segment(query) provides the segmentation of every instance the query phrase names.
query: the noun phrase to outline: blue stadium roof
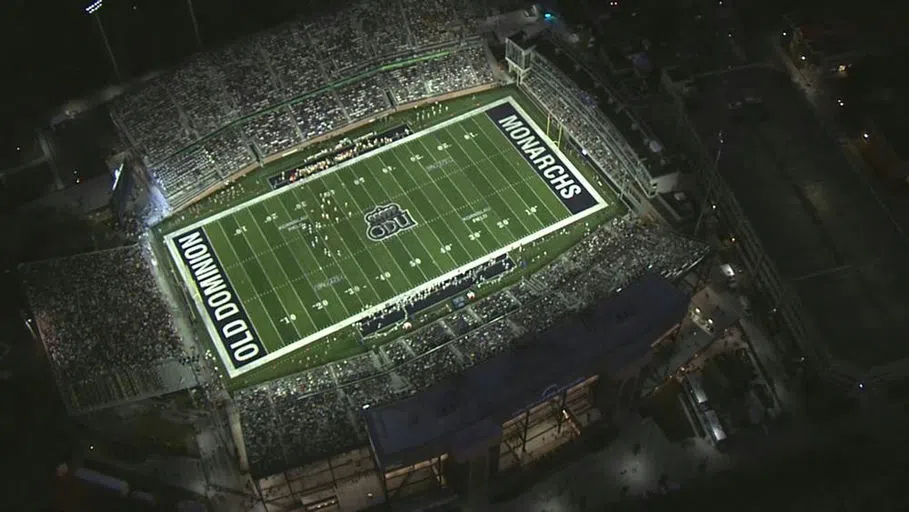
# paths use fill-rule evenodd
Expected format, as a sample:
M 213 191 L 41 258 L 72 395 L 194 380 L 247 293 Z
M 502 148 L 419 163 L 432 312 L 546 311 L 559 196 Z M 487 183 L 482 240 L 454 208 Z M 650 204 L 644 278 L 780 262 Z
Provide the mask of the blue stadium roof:
M 657 276 L 646 276 L 618 293 L 587 310 L 562 321 L 543 333 L 505 353 L 494 357 L 407 399 L 364 411 L 368 432 L 380 466 L 385 468 L 415 463 L 443 453 L 451 453 L 460 458 L 486 446 L 488 440 L 499 438 L 502 423 L 522 410 L 584 377 L 599 373 L 614 374 L 639 361 L 649 353 L 652 343 L 678 323 L 686 313 L 689 297 L 664 278 Z

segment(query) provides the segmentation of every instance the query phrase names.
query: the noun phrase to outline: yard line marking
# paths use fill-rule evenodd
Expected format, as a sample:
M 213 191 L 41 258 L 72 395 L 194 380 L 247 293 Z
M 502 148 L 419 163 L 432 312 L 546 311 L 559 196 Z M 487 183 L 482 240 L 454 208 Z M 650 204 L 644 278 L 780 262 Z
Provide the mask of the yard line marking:
M 351 226 L 352 231 L 356 234 L 357 238 L 361 243 L 364 248 L 351 254 L 350 257 L 340 259 L 339 264 L 351 259 L 359 265 L 366 278 L 366 282 L 375 297 L 375 301 L 380 302 L 382 297 L 373 281 L 377 276 L 369 276 L 358 262 L 360 255 L 368 256 L 373 262 L 378 272 L 384 272 L 380 263 L 370 251 L 370 244 L 373 243 L 361 235 L 361 231 L 355 228 L 352 222 L 348 222 Z M 362 214 L 358 202 L 352 189 L 348 188 L 344 180 L 339 177 L 337 179 L 340 184 L 342 191 L 348 199 L 356 205 L 358 211 L 353 215 L 358 215 Z M 396 289 L 389 281 L 388 286 L 394 294 Z M 386 253 L 394 263 L 395 259 L 391 253 L 386 250 Z
M 495 171 L 509 186 L 512 190 L 521 200 L 527 210 L 530 210 L 531 206 L 520 192 L 516 188 L 514 184 L 494 165 Z M 537 195 L 533 187 L 529 187 L 539 203 L 543 203 L 539 206 L 545 207 L 552 217 L 557 220 L 561 218 L 561 216 L 553 214 L 549 208 L 545 206 L 545 202 Z M 481 135 L 489 142 L 491 142 L 484 132 L 484 129 L 480 128 L 476 123 L 473 123 L 475 129 L 479 132 L 478 136 Z M 482 152 L 482 148 L 476 140 L 476 136 L 469 140 Z M 546 224 L 537 216 L 531 216 L 536 220 L 539 225 L 538 229 Z M 535 170 L 531 169 L 534 175 L 539 179 Z M 510 147 L 510 141 L 505 141 Z M 496 147 L 495 143 L 491 144 Z M 468 121 L 473 121 L 473 118 Z
M 425 201 L 429 204 L 436 216 L 434 219 L 441 219 L 452 212 L 457 213 L 457 208 L 448 200 L 449 204 L 452 208 L 451 211 L 443 214 L 435 205 L 423 191 L 423 189 L 426 185 L 426 183 L 421 183 L 416 178 L 412 178 L 417 185 L 416 191 L 420 193 Z M 446 244 L 438 237 L 438 235 L 435 230 L 430 230 L 441 248 Z M 465 252 L 469 258 L 472 253 L 464 248 L 458 239 L 454 241 L 454 242 L 459 244 Z M 446 253 L 456 267 L 457 266 L 453 256 L 449 253 Z M 398 162 L 403 165 L 403 163 L 397 154 L 392 154 Z M 420 169 L 414 172 L 420 172 L 427 173 L 421 164 Z M 435 180 L 430 175 L 429 182 L 435 184 Z M 395 181 L 400 189 L 401 187 L 400 182 L 395 177 Z M 427 251 L 430 255 L 437 254 L 430 251 Z M 408 151 L 413 157 L 414 153 L 409 150 Z M 468 204 L 468 201 L 464 200 L 464 204 Z
M 274 331 L 278 338 L 282 338 L 281 332 L 268 314 L 268 309 L 261 297 L 259 293 L 254 297 L 259 303 L 263 310 L 269 318 L 269 322 L 270 322 Z M 230 235 L 229 235 L 220 221 L 215 223 L 220 229 L 227 243 L 235 257 L 239 260 L 240 258 L 230 239 Z M 254 290 L 255 290 L 255 286 L 251 277 L 244 267 L 241 267 L 243 271 Z M 221 361 L 231 370 L 233 370 L 230 358 L 225 361 Z M 263 274 L 265 271 L 263 267 Z
M 460 151 L 465 154 L 472 164 L 479 176 L 487 183 L 492 184 L 480 171 L 482 170 L 481 164 L 485 159 L 490 165 L 490 167 L 496 168 L 497 173 L 503 180 L 515 195 L 527 206 L 527 204 L 522 195 L 516 190 L 514 181 L 506 179 L 497 169 L 497 165 L 490 159 L 494 156 L 504 156 L 504 148 L 497 153 L 485 156 L 479 160 L 475 160 L 472 154 L 461 143 L 458 137 L 452 136 Z M 535 228 L 528 228 L 521 216 L 516 214 L 508 201 L 503 201 L 507 208 L 521 225 L 525 233 L 531 233 L 545 226 L 541 219 L 536 218 L 538 226 Z M 531 178 L 538 179 L 535 172 L 533 172 L 522 178 L 520 182 L 526 182 Z M 474 136 L 469 139 L 474 142 L 481 154 L 486 155 L 486 151 L 476 143 Z M 461 127 L 465 136 L 469 133 L 462 127 Z M 554 220 L 558 220 L 557 216 Z
M 553 217 L 557 219 L 562 217 L 558 213 L 553 211 L 542 197 L 540 196 L 535 187 L 531 186 L 531 191 Z M 521 156 L 518 151 L 497 128 L 495 131 L 504 141 L 502 145 L 511 148 L 512 152 L 516 153 Z M 486 124 L 487 128 L 479 124 L 478 128 L 489 143 L 495 146 L 496 144 L 488 134 L 488 124 Z M 527 124 L 534 130 L 541 141 L 545 144 L 546 140 L 545 136 L 537 130 L 535 124 Z M 553 193 L 556 199 L 563 207 L 567 211 L 569 216 L 572 214 L 571 210 Z M 506 159 L 507 164 L 514 170 L 517 170 L 510 159 Z M 531 169 L 534 174 L 542 181 L 535 169 Z M 529 166 L 523 159 L 523 157 L 521 157 L 522 163 Z M 505 176 L 497 168 L 501 176 Z M 487 118 L 487 120 L 491 125 L 492 121 Z
M 257 229 L 264 240 L 268 242 L 268 237 L 265 236 L 264 232 L 254 216 L 251 210 L 246 210 L 245 212 Z M 257 262 L 263 270 L 263 272 L 272 290 L 276 290 L 276 288 L 268 272 L 257 255 L 255 257 Z M 275 291 L 275 294 L 284 311 L 285 316 L 291 313 L 290 311 L 279 293 Z M 280 262 L 274 254 L 272 254 L 281 270 L 289 281 L 290 279 L 284 270 Z M 250 244 L 245 232 L 241 232 L 241 235 L 249 246 L 254 247 Z M 300 333 L 296 326 L 292 324 L 292 326 L 298 338 Z M 299 296 L 297 296 L 297 297 L 299 301 Z M 266 312 L 268 312 L 266 307 Z
M 505 201 L 500 189 L 496 188 L 481 172 L 481 164 L 487 162 L 494 167 L 495 165 L 491 158 L 498 156 L 504 156 L 505 149 L 501 149 L 494 152 L 488 152 L 484 151 L 477 159 L 472 154 L 462 146 L 454 132 L 454 127 L 443 132 L 453 140 L 458 151 L 466 157 L 472 167 L 476 169 L 476 175 L 480 177 L 486 185 L 490 185 L 490 189 L 495 191 L 501 202 L 508 204 L 507 209 L 521 226 L 522 234 L 513 238 L 521 238 L 524 234 L 534 232 L 534 229 L 528 229 L 520 215 L 516 215 L 509 202 Z M 467 171 L 462 168 L 461 173 L 472 187 L 479 189 L 474 183 Z M 528 182 L 532 178 L 537 179 L 534 175 L 529 174 L 520 178 L 519 182 L 523 183 Z M 505 180 L 509 185 L 514 181 Z M 464 137 L 468 134 L 465 130 Z
M 315 331 L 319 329 L 319 323 L 316 322 L 309 310 L 309 306 L 302 298 L 296 290 L 296 286 L 293 286 L 293 283 L 300 280 L 299 276 L 296 280 L 292 280 L 289 275 L 285 272 L 285 276 L 288 278 L 288 282 L 294 290 L 301 305 Z M 314 291 L 313 286 L 306 275 L 306 271 L 296 258 L 294 258 L 294 262 L 301 271 L 302 275 L 310 289 Z M 279 234 L 287 247 L 290 248 L 290 242 L 284 235 L 283 231 L 279 228 Z M 290 218 L 291 214 L 282 201 L 278 200 Z
M 411 262 L 415 261 L 416 259 L 408 247 L 407 244 L 402 242 L 402 246 L 410 258 Z M 429 279 L 425 271 L 423 270 L 422 265 L 416 265 L 415 267 L 423 277 L 424 281 Z M 382 190 L 385 195 L 390 197 L 391 195 L 382 183 L 378 179 L 376 182 Z M 427 254 L 432 254 L 427 250 L 420 237 L 415 235 L 414 237 Z M 401 192 L 405 190 L 400 184 L 394 176 L 394 172 L 389 173 Z M 379 161 L 382 162 L 383 166 L 387 166 L 388 162 L 383 159 L 379 155 Z M 411 287 L 414 283 L 410 283 L 408 277 L 408 282 Z M 409 172 L 409 168 L 405 167 Z
M 345 237 L 340 234 L 335 222 L 329 222 L 337 235 L 341 240 L 345 248 L 349 254 L 355 253 L 350 248 Z M 371 284 L 371 279 L 360 264 L 357 258 L 347 258 L 353 260 L 357 268 L 365 279 L 366 282 Z M 348 195 L 352 195 L 349 190 L 345 182 L 336 175 L 334 175 L 341 187 Z M 366 309 L 363 302 L 358 295 L 357 298 L 360 303 L 360 310 Z M 374 295 L 377 301 L 380 297 L 380 296 L 376 290 L 371 286 Z M 369 251 L 364 249 L 365 254 L 369 255 Z M 344 277 L 350 282 L 349 275 Z M 347 220 L 346 212 L 342 212 Z M 340 267 L 340 260 L 337 265 Z
M 430 181 L 438 190 L 452 208 L 452 211 L 457 212 L 457 209 L 448 197 L 448 196 L 438 184 L 437 180 L 430 177 Z M 462 198 L 462 204 L 470 204 L 470 202 L 463 194 L 457 186 L 454 186 L 454 191 Z M 472 252 L 465 247 L 461 240 L 456 241 L 469 256 Z M 427 152 L 431 152 L 423 142 L 422 138 L 418 140 Z M 463 221 L 463 218 L 458 219 L 468 228 L 468 232 L 472 232 L 472 228 Z M 482 248 L 484 252 L 489 252 L 488 247 L 484 246 Z M 496 244 L 500 246 L 504 245 L 496 238 Z M 459 164 L 457 166 L 459 171 L 463 172 Z M 446 174 L 444 177 L 449 178 Z M 454 185 L 454 182 L 449 179 L 452 183 Z M 483 245 L 481 240 L 480 244 Z
M 413 286 L 406 273 L 396 257 L 391 251 L 387 244 L 379 241 L 378 243 L 398 268 L 402 277 L 406 281 L 408 288 Z M 372 207 L 364 208 L 357 199 L 355 194 L 354 194 L 348 190 L 348 194 L 354 202 L 360 212 L 365 212 L 371 209 Z M 369 187 L 365 187 L 364 190 L 372 203 L 373 201 L 373 206 L 378 204 L 369 191 Z M 395 286 L 389 280 L 389 284 L 394 292 L 398 292 Z M 366 246 L 368 249 L 370 243 L 377 243 L 366 240 Z M 364 165 L 368 165 L 366 162 Z
M 301 229 L 296 238 L 290 240 L 300 241 L 309 255 L 311 260 L 318 269 L 313 269 L 310 274 L 320 273 L 325 281 L 330 281 L 331 277 L 319 263 L 318 257 L 309 243 L 304 237 L 304 234 Z M 328 286 L 340 305 L 344 310 L 346 317 L 352 314 L 343 299 L 334 286 Z M 323 309 L 331 322 L 337 322 L 327 307 Z M 318 203 L 319 199 L 313 190 L 305 189 L 310 195 Z M 315 289 L 307 276 L 307 281 L 310 285 L 310 288 L 317 297 L 321 294 Z M 290 194 L 296 201 L 299 200 L 298 190 L 292 190 Z M 338 265 L 336 261 L 332 261 L 338 268 L 345 280 L 349 278 L 343 273 L 343 269 Z M 279 201 L 286 212 L 291 215 L 283 201 Z M 312 204 L 314 208 L 318 208 L 318 204 Z M 316 219 L 309 219 L 313 221 Z

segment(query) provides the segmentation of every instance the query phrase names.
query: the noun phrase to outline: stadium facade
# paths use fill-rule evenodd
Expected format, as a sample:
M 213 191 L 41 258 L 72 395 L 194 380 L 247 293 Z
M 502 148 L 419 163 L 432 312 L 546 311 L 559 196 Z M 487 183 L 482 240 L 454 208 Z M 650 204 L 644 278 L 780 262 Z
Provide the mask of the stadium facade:
M 378 468 L 385 474 L 385 488 L 401 484 L 401 470 L 414 471 L 435 459 L 444 462 L 443 471 L 459 472 L 458 466 L 466 466 L 471 489 L 460 489 L 466 494 L 487 488 L 500 467 L 504 470 L 513 456 L 520 464 L 510 466 L 517 471 L 527 460 L 530 413 L 544 405 L 557 411 L 555 430 L 568 429 L 567 422 L 579 435 L 597 427 L 575 407 L 567 405 L 568 397 L 581 388 L 587 388 L 590 401 L 597 402 L 596 381 L 633 379 L 649 362 L 651 347 L 673 334 L 687 312 L 689 297 L 660 276 L 645 276 L 611 297 L 517 343 L 513 350 L 483 362 L 406 399 L 364 411 L 368 434 Z M 507 425 L 516 425 L 518 429 L 507 429 Z M 520 438 L 519 445 L 509 444 Z

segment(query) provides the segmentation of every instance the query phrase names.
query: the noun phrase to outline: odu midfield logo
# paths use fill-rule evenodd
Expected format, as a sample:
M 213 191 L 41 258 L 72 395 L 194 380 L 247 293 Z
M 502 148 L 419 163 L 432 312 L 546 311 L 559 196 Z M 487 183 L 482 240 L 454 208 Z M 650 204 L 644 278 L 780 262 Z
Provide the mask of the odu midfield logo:
M 395 235 L 400 232 L 411 228 L 417 225 L 415 221 L 407 209 L 402 209 L 397 203 L 392 203 L 375 207 L 364 215 L 364 219 L 367 224 L 367 237 L 372 241 L 378 242 Z

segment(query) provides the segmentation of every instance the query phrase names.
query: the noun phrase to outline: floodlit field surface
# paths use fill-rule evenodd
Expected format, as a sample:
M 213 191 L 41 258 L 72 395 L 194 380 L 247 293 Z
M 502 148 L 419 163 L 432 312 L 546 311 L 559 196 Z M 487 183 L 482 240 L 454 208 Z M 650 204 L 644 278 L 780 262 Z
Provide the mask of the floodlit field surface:
M 231 377 L 237 376 L 361 320 L 388 306 L 430 288 L 484 262 L 555 231 L 606 207 L 605 201 L 550 142 L 517 104 L 507 98 L 467 113 L 296 183 L 263 195 L 167 235 L 167 246 Z M 565 177 L 558 179 L 533 162 L 541 153 L 522 154 L 521 147 L 491 112 L 497 107 L 514 110 L 539 143 L 565 167 Z M 590 201 L 584 204 L 567 201 L 566 183 L 576 183 Z

